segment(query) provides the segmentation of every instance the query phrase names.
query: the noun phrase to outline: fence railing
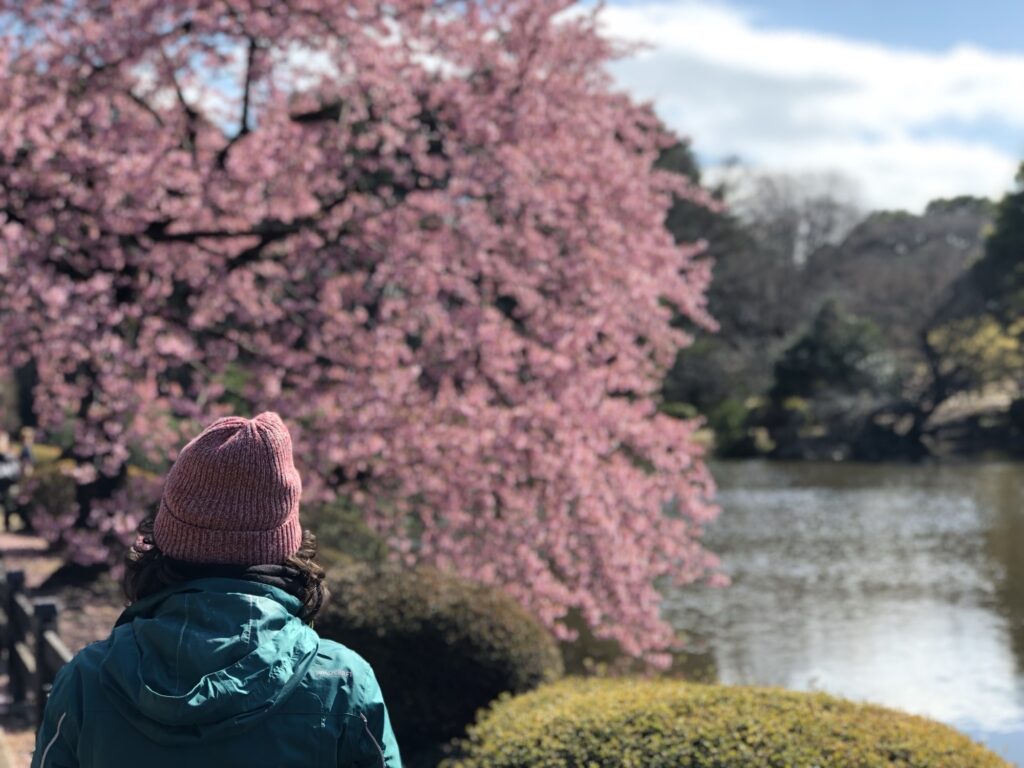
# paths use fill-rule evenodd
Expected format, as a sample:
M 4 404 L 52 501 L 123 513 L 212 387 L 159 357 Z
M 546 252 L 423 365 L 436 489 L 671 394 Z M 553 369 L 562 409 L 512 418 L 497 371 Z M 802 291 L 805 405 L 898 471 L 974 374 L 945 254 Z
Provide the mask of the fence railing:
M 9 685 L 13 708 L 34 706 L 28 710 L 34 714 L 36 724 L 40 723 L 48 694 L 58 670 L 71 659 L 72 655 L 57 633 L 58 605 L 52 599 L 30 599 L 25 592 L 25 576 L 22 570 L 6 571 L 0 564 L 0 606 L 3 612 L 3 646 L 8 664 Z

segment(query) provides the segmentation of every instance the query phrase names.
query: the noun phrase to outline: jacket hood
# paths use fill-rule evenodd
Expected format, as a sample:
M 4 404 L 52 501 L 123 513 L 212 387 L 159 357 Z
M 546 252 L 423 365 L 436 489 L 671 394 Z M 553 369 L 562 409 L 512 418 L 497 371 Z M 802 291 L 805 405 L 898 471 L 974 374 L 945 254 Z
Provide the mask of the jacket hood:
M 301 604 L 298 598 L 275 586 L 239 579 L 213 577 L 187 581 L 138 601 L 123 612 L 111 635 L 111 645 L 100 667 L 100 679 L 118 711 L 151 740 L 163 744 L 186 744 L 242 732 L 258 724 L 295 690 L 313 662 L 319 646 L 319 635 L 297 617 Z

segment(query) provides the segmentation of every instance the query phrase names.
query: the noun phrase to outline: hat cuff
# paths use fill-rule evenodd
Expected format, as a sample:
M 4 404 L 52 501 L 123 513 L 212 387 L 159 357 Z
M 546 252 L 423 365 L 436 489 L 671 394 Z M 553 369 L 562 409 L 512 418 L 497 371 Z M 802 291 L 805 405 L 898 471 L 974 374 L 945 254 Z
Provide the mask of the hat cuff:
M 291 514 L 281 525 L 271 529 L 259 530 L 226 530 L 195 526 L 176 517 L 162 498 L 154 526 L 154 542 L 161 552 L 170 557 L 191 562 L 253 565 L 281 563 L 298 551 L 302 538 L 302 528 L 297 514 Z

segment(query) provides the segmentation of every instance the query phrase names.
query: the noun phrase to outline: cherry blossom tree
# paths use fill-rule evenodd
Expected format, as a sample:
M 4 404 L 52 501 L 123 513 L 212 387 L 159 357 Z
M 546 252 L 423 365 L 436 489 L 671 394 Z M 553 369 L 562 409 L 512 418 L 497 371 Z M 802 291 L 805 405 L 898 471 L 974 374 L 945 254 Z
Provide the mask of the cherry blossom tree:
M 696 246 L 675 244 L 663 223 L 673 197 L 702 197 L 682 176 L 653 168 L 659 152 L 676 142 L 646 105 L 614 90 L 603 65 L 622 51 L 598 32 L 599 10 L 574 8 L 570 0 L 232 0 L 72 0 L 0 0 L 0 357 L 33 374 L 32 405 L 43 436 L 63 434 L 80 502 L 64 519 L 36 521 L 82 563 L 106 560 L 160 495 L 158 478 L 184 440 L 219 414 L 276 409 L 291 426 L 309 503 L 344 495 L 362 508 L 368 522 L 406 562 L 426 562 L 505 588 L 564 638 L 566 612 L 575 608 L 598 636 L 617 639 L 626 652 L 661 662 L 674 637 L 659 615 L 659 583 L 715 578 L 717 560 L 700 545 L 701 528 L 715 515 L 712 480 L 692 439 L 696 424 L 660 416 L 654 401 L 662 373 L 688 338 L 669 324 L 674 312 L 710 326 L 703 301 L 710 270 Z

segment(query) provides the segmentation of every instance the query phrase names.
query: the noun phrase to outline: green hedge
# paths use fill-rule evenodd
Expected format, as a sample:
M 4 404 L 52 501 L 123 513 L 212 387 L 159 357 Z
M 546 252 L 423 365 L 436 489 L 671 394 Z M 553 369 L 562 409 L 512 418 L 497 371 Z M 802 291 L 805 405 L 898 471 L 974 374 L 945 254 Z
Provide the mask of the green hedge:
M 403 755 L 438 749 L 444 743 L 462 734 L 478 712 L 503 692 L 522 693 L 562 675 L 563 667 L 557 644 L 542 625 L 503 592 L 454 578 L 429 568 L 403 569 L 392 567 L 350 563 L 330 566 L 328 582 L 333 594 L 327 608 L 315 622 L 320 635 L 341 642 L 361 654 L 373 666 L 384 693 Z
M 929 720 L 873 706 L 855 704 L 823 694 L 808 694 L 769 689 L 694 684 L 675 680 L 569 678 L 519 697 L 503 697 L 470 729 L 459 756 L 444 763 L 445 768 L 603 767 L 670 768 L 866 768 L 901 766 L 920 768 L 1008 768 L 1007 763 L 954 729 Z

